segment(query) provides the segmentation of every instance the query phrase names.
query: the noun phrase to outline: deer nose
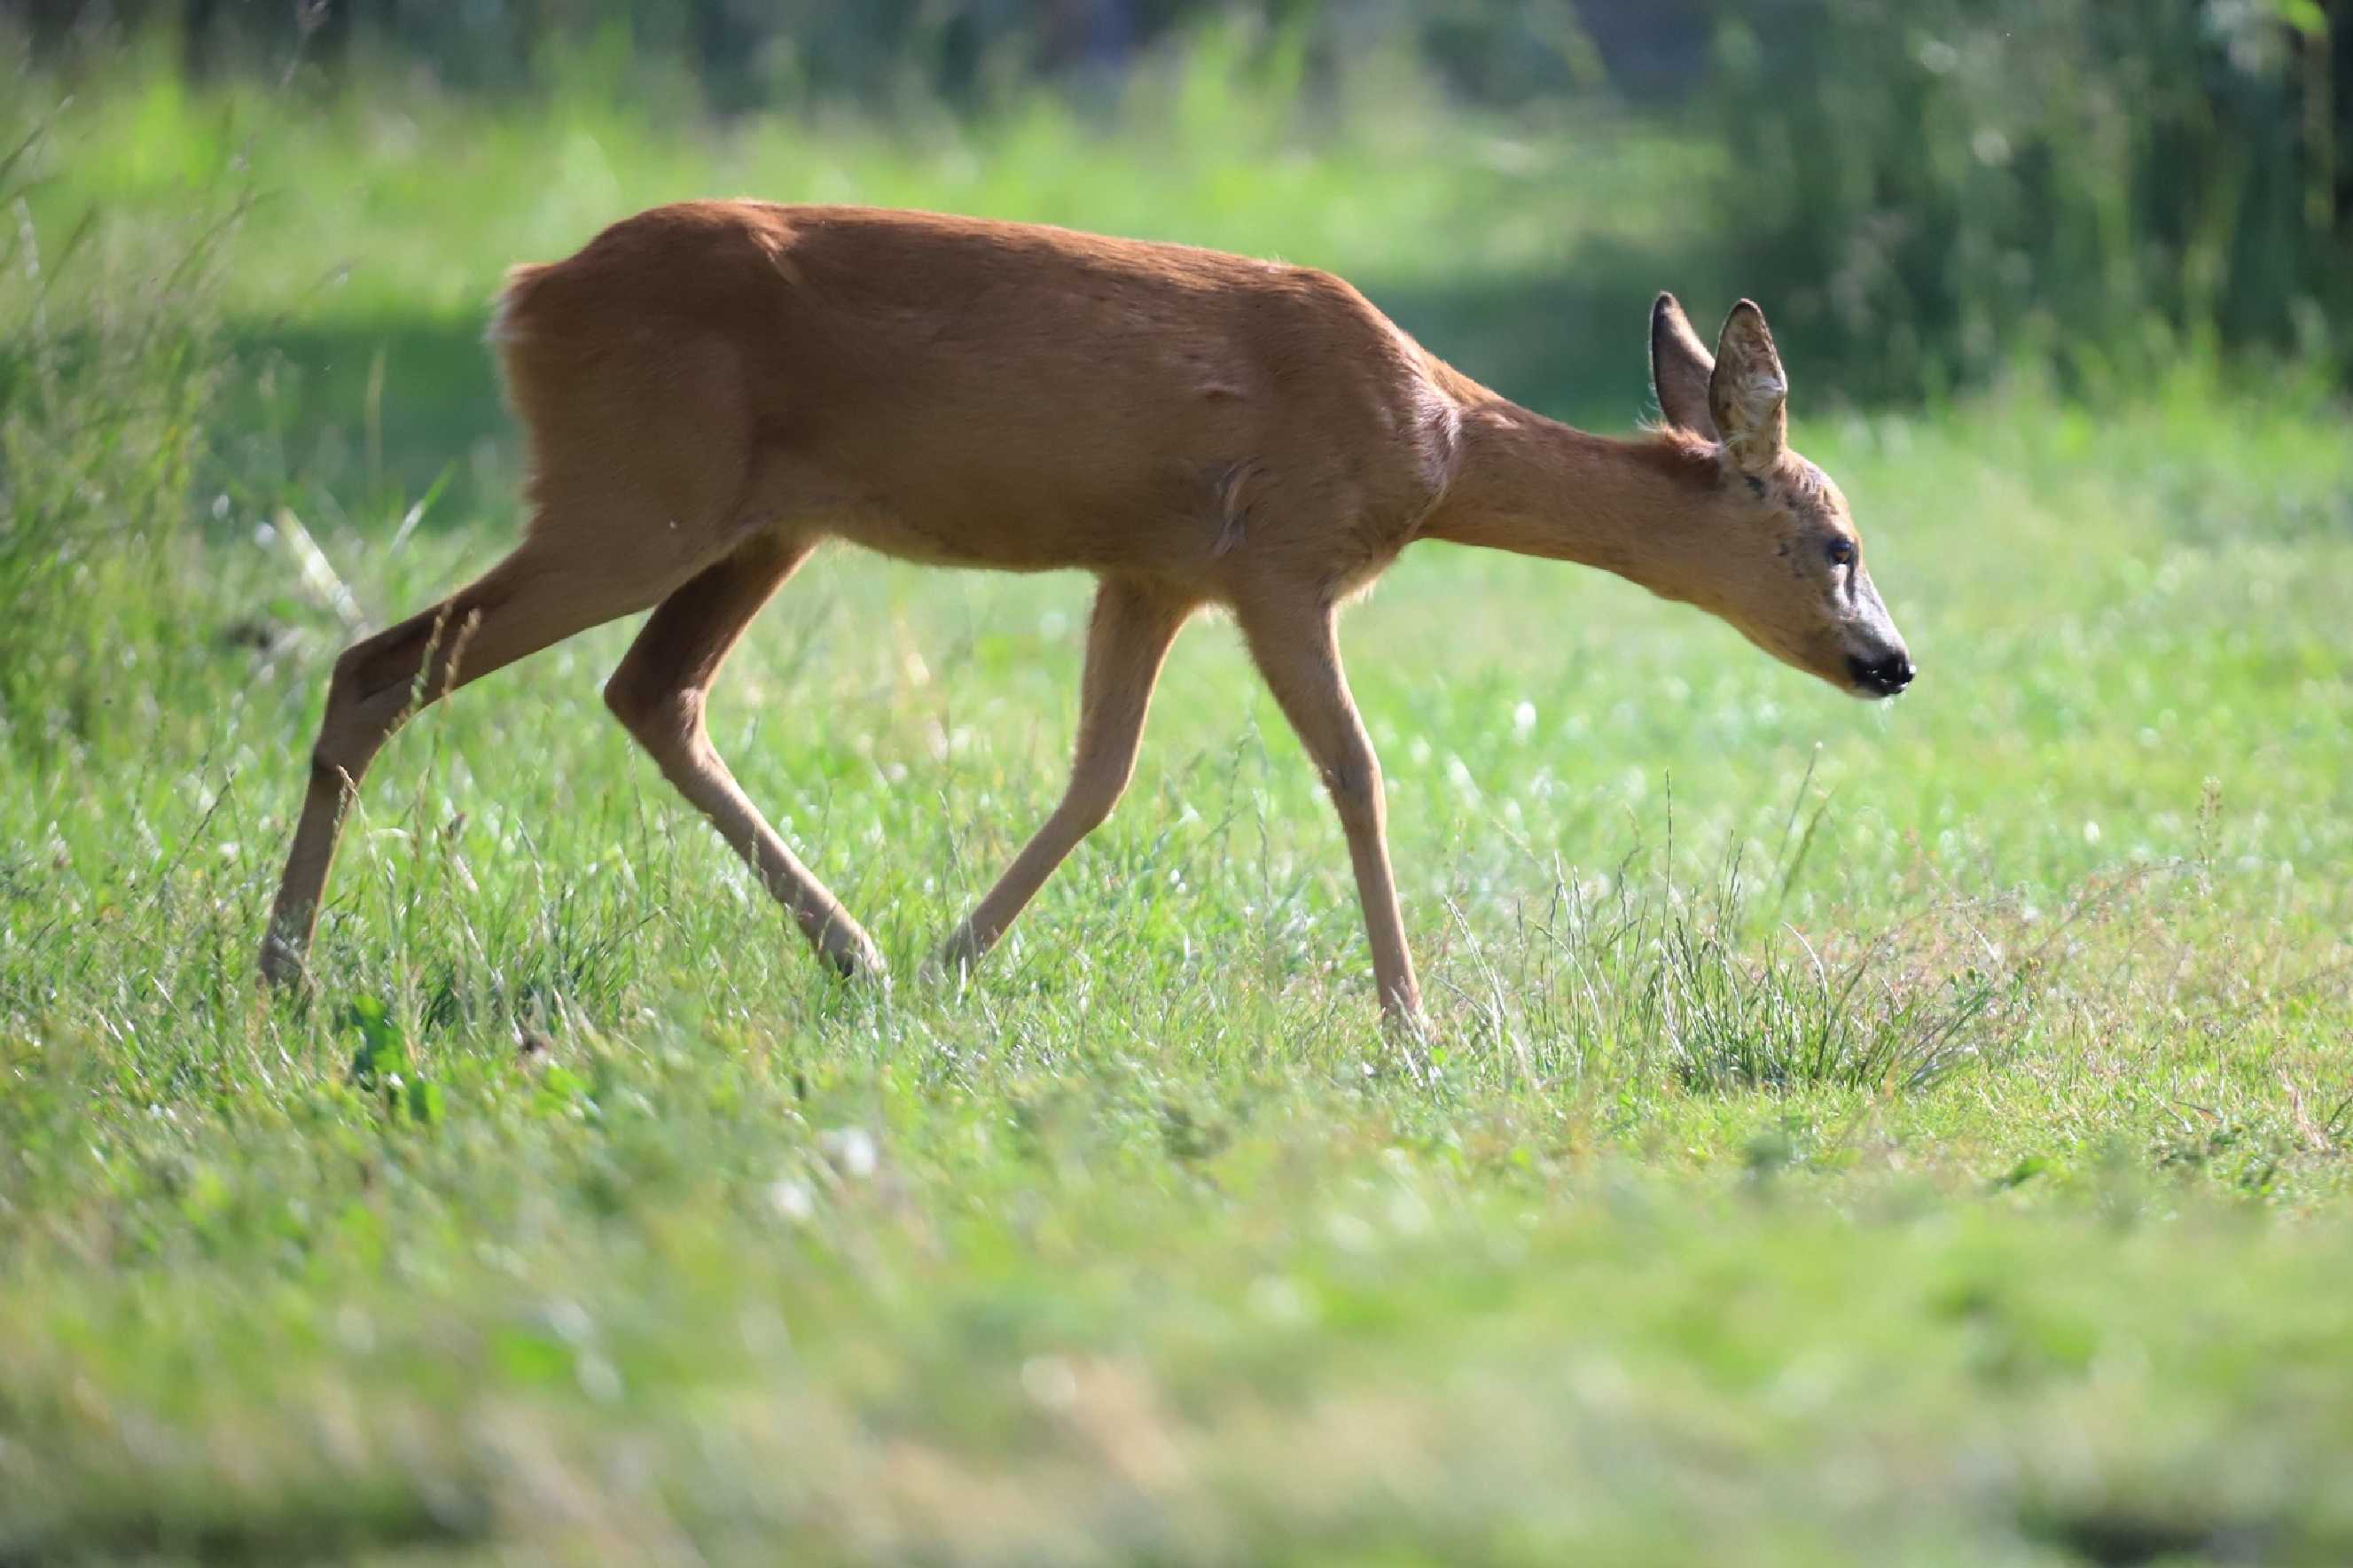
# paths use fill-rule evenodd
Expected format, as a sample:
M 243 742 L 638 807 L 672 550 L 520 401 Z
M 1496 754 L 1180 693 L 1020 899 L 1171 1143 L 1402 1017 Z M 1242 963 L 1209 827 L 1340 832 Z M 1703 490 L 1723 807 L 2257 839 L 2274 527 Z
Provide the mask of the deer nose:
M 1875 695 L 1892 696 L 1904 690 L 1913 680 L 1916 672 L 1906 653 L 1899 651 L 1874 661 L 1852 655 L 1848 661 L 1851 673 L 1859 687 Z

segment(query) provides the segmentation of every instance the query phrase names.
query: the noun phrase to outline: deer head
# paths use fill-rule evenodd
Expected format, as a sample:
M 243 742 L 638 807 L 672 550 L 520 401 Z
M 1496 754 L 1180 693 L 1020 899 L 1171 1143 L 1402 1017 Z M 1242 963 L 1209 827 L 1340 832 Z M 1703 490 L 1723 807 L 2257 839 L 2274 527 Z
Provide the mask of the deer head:
M 1888 698 L 1906 688 L 1915 673 L 1906 648 L 1872 582 L 1847 500 L 1825 473 L 1788 447 L 1787 377 L 1764 315 L 1746 299 L 1731 310 L 1712 356 L 1673 296 L 1662 293 L 1653 308 L 1651 329 L 1652 383 L 1671 438 L 1690 446 L 1705 459 L 1708 571 L 1687 593 L 1693 602 L 1722 617 L 1765 651 L 1855 696 Z

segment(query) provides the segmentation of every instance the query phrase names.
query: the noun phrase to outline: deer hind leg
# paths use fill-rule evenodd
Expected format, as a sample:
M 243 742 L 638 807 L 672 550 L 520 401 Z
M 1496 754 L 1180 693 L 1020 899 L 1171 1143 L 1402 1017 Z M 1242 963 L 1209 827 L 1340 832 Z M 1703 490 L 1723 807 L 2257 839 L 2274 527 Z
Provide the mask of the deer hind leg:
M 1253 658 L 1321 775 L 1346 837 L 1366 928 L 1381 1005 L 1392 1018 L 1411 1018 L 1419 1013 L 1419 992 L 1404 931 L 1385 837 L 1386 811 L 1379 765 L 1347 686 L 1338 647 L 1336 607 L 1303 594 L 1300 601 L 1264 601 L 1239 606 L 1238 617 Z
M 885 965 L 870 936 L 797 858 L 745 795 L 710 742 L 703 716 L 709 689 L 727 656 L 757 612 L 809 554 L 815 542 L 778 532 L 758 536 L 674 592 L 656 609 L 604 690 L 607 705 L 685 798 L 701 811 L 790 914 L 820 956 L 843 974 L 880 973 Z
M 369 764 L 389 738 L 416 712 L 457 689 L 582 630 L 646 606 L 669 584 L 657 574 L 638 581 L 610 570 L 582 572 L 559 540 L 534 536 L 477 581 L 435 606 L 349 647 L 335 663 L 322 721 L 312 752 L 310 781 L 260 952 L 260 973 L 269 983 L 286 984 L 301 975 L 343 821 Z
M 1062 799 L 1002 876 L 944 945 L 940 962 L 950 973 L 974 963 L 994 944 L 1080 841 L 1106 819 L 1130 781 L 1153 689 L 1168 649 L 1194 606 L 1192 601 L 1149 584 L 1106 579 L 1098 592 L 1090 628 L 1084 669 L 1081 716 L 1072 770 Z

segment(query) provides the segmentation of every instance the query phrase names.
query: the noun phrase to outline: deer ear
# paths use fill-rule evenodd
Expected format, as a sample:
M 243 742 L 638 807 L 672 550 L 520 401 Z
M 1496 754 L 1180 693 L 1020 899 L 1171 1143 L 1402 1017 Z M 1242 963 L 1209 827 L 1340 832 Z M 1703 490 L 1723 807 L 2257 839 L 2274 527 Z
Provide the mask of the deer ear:
M 1787 377 L 1763 313 L 1754 302 L 1744 299 L 1734 308 L 1724 327 L 1706 396 L 1715 428 L 1736 465 L 1746 473 L 1760 473 L 1771 468 L 1785 452 L 1787 437 Z
M 1651 355 L 1653 388 L 1662 416 L 1670 424 L 1715 440 L 1716 435 L 1709 406 L 1709 387 L 1715 362 L 1673 295 L 1662 291 L 1653 304 L 1651 330 Z

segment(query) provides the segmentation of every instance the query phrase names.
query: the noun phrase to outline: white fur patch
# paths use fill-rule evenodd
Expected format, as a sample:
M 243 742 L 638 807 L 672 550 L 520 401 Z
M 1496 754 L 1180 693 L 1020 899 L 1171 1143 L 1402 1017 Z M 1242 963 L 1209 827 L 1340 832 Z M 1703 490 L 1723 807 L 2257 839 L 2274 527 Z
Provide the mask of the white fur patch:
M 484 341 L 492 345 L 501 345 L 513 342 L 516 336 L 512 319 L 512 299 L 511 290 L 502 289 L 493 298 L 491 312 L 484 334 Z

